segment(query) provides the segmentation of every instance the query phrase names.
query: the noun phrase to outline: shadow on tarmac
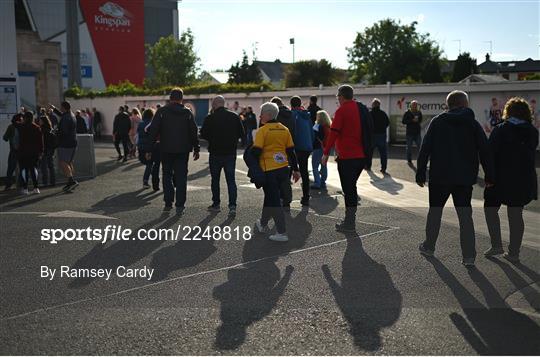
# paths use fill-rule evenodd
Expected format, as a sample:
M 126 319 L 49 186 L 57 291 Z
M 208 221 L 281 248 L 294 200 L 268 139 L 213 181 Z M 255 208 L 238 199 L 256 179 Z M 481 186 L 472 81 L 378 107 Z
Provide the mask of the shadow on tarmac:
M 266 236 L 256 235 L 249 240 L 245 242 L 243 249 L 243 262 L 248 264 L 240 268 L 228 270 L 228 281 L 214 288 L 213 297 L 221 302 L 221 324 L 217 329 L 216 334 L 215 347 L 220 350 L 234 350 L 240 347 L 246 339 L 248 327 L 271 313 L 283 294 L 294 270 L 293 266 L 287 266 L 282 276 L 276 263 L 280 255 L 284 255 L 293 250 L 302 248 L 311 234 L 313 229 L 311 224 L 306 220 L 309 211 L 306 207 L 293 216 L 286 213 L 286 222 L 289 239 L 288 243 L 278 243 L 268 240 Z
M 70 266 L 77 269 L 84 268 L 106 268 L 115 270 L 118 266 L 130 266 L 154 251 L 165 241 L 163 240 L 122 240 L 107 246 L 107 244 L 97 243 L 93 249 Z M 158 225 L 160 226 L 155 228 L 168 228 L 179 220 L 176 214 L 169 218 L 169 213 L 162 213 L 159 217 L 133 230 L 133 232 L 143 229 L 150 229 Z M 76 278 L 69 283 L 69 288 L 80 288 L 90 284 L 95 278 Z
M 367 351 L 378 351 L 382 346 L 380 331 L 384 328 L 391 326 L 398 320 L 402 307 L 402 296 L 394 284 L 385 266 L 371 259 L 363 249 L 361 240 L 357 235 L 349 234 L 347 238 L 347 246 L 342 262 L 341 285 L 336 281 L 327 265 L 322 265 L 322 271 L 334 296 L 335 301 L 349 325 L 349 332 L 353 338 L 354 343 L 359 349 Z
M 184 240 L 180 237 L 177 243 L 171 246 L 164 247 L 153 254 L 150 267 L 154 269 L 154 274 L 151 281 L 157 281 L 166 279 L 170 273 L 180 269 L 196 266 L 204 261 L 217 251 L 212 239 L 207 239 L 203 237 L 198 237 L 202 240 Z M 212 212 L 195 226 L 200 227 L 202 232 L 206 228 L 211 221 L 216 217 L 217 213 Z M 194 238 L 196 232 L 192 232 L 189 238 Z M 181 232 L 182 237 L 188 232 Z
M 154 194 L 155 192 L 149 189 L 146 190 L 142 188 L 135 191 L 127 192 L 119 194 L 112 194 L 97 202 L 90 207 L 90 212 L 102 211 L 104 215 L 112 215 L 119 212 L 124 212 L 138 210 L 146 206 L 150 205 L 152 200 L 156 197 Z
M 493 286 L 479 270 L 475 269 L 469 270 L 469 276 L 481 291 L 486 301 L 487 306 L 485 306 L 473 296 L 441 262 L 435 258 L 426 258 L 433 266 L 436 272 L 442 280 L 450 289 L 461 306 L 465 316 L 457 313 L 451 313 L 449 317 L 466 340 L 477 353 L 484 355 L 538 355 L 540 351 L 540 328 L 535 321 L 525 315 L 511 309 Z
M 389 174 L 385 174 L 382 179 L 371 171 L 366 170 L 370 178 L 370 184 L 382 191 L 387 192 L 392 195 L 398 195 L 399 191 L 403 189 L 403 184 L 396 182 Z

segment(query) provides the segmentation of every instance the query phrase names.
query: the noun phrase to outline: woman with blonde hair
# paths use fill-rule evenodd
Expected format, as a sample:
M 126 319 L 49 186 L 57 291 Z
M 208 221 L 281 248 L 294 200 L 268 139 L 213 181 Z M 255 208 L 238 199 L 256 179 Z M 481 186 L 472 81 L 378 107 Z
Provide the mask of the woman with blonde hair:
M 330 132 L 331 120 L 329 114 L 323 110 L 319 110 L 316 114 L 316 122 L 314 126 L 315 138 L 313 145 L 312 164 L 312 168 L 314 179 L 314 184 L 310 187 L 313 189 L 317 189 L 326 190 L 326 180 L 328 175 L 327 166 L 325 165 L 321 165 L 321 161 L 323 154 L 323 150 Z
M 484 196 L 485 200 L 484 207 L 485 215 L 491 239 L 491 248 L 483 254 L 488 257 L 504 254 L 504 258 L 513 263 L 519 263 L 519 254 L 524 231 L 523 207 L 532 201 L 537 199 L 537 176 L 535 168 L 535 160 L 536 148 L 539 142 L 539 133 L 532 123 L 533 117 L 531 109 L 527 101 L 519 97 L 515 97 L 508 100 L 503 111 L 503 122 L 495 127 L 489 136 L 489 144 L 494 159 L 495 185 L 485 189 Z M 510 235 L 510 242 L 507 253 L 504 253 L 501 236 L 500 221 L 498 212 L 502 204 L 507 206 Z

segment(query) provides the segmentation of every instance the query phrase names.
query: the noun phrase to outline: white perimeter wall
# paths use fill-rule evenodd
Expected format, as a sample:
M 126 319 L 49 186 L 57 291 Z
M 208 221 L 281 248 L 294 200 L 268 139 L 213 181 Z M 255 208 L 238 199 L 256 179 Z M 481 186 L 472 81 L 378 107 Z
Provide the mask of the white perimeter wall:
M 508 98 L 515 96 L 522 96 L 530 102 L 534 99 L 537 103 L 540 99 L 540 81 L 515 81 L 517 82 L 456 84 L 394 85 L 361 86 L 355 88 L 355 98 L 370 106 L 371 100 L 376 97 L 380 99 L 382 108 L 390 116 L 401 117 L 405 110 L 406 104 L 415 98 L 423 107 L 422 112 L 429 119 L 442 111 L 446 96 L 451 91 L 455 89 L 465 90 L 469 95 L 471 108 L 475 111 L 477 118 L 483 125 L 486 121 L 486 111 L 491 107 L 491 98 L 497 98 L 501 109 Z M 278 96 L 282 98 L 285 104 L 289 104 L 290 97 L 299 94 L 307 107 L 310 95 L 318 95 L 318 105 L 333 115 L 338 105 L 335 95 L 338 87 L 320 88 L 302 88 L 276 92 L 253 93 L 249 94 L 237 93 L 223 94 L 227 101 L 227 106 L 232 106 L 233 101 L 239 101 L 241 106 L 252 106 L 258 116 L 260 105 L 274 96 Z M 162 104 L 166 102 L 167 96 L 150 96 L 146 97 L 128 97 L 71 99 L 73 109 L 96 107 L 102 113 L 104 120 L 104 135 L 111 135 L 112 121 L 117 112 L 120 105 L 151 107 L 158 103 Z M 213 95 L 187 95 L 185 101 L 200 99 L 211 101 Z M 537 118 L 535 126 L 540 127 L 539 108 L 535 108 Z M 404 130 L 404 126 L 398 123 L 398 131 Z M 401 99 L 404 104 L 400 108 L 398 103 Z M 427 119 L 423 125 L 427 125 Z

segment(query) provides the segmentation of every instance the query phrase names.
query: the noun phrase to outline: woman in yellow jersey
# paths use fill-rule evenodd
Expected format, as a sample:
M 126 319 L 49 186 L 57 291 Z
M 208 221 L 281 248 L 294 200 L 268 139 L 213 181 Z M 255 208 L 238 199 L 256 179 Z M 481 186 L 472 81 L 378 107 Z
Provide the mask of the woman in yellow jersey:
M 288 166 L 292 167 L 294 180 L 296 182 L 300 177 L 292 137 L 287 127 L 276 121 L 279 110 L 277 105 L 273 103 L 267 102 L 260 107 L 261 111 L 260 118 L 260 128 L 257 130 L 253 145 L 251 149 L 251 153 L 258 161 L 261 168 L 265 175 L 265 182 L 263 186 L 264 196 L 264 203 L 262 215 L 255 225 L 256 229 L 261 233 L 267 233 L 269 230 L 268 223 L 271 218 L 274 220 L 277 233 L 268 237 L 270 240 L 283 242 L 289 241 L 286 232 L 285 219 L 280 197 L 280 188 L 283 182 L 289 179 L 289 171 Z

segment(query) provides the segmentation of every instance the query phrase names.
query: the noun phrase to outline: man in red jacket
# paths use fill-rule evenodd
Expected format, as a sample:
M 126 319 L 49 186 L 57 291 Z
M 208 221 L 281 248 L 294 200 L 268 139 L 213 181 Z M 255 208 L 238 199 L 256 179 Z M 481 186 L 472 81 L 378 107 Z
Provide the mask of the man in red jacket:
M 357 184 L 358 179 L 367 162 L 370 152 L 372 129 L 371 119 L 367 108 L 362 104 L 353 100 L 353 88 L 348 85 L 343 85 L 338 88 L 337 98 L 340 105 L 336 111 L 330 129 L 330 134 L 323 153 L 322 164 L 326 166 L 330 151 L 335 146 L 337 157 L 338 170 L 343 193 L 345 197 L 346 212 L 345 219 L 340 223 L 336 224 L 336 230 L 346 232 L 356 232 L 355 228 L 356 212 L 358 203 Z

